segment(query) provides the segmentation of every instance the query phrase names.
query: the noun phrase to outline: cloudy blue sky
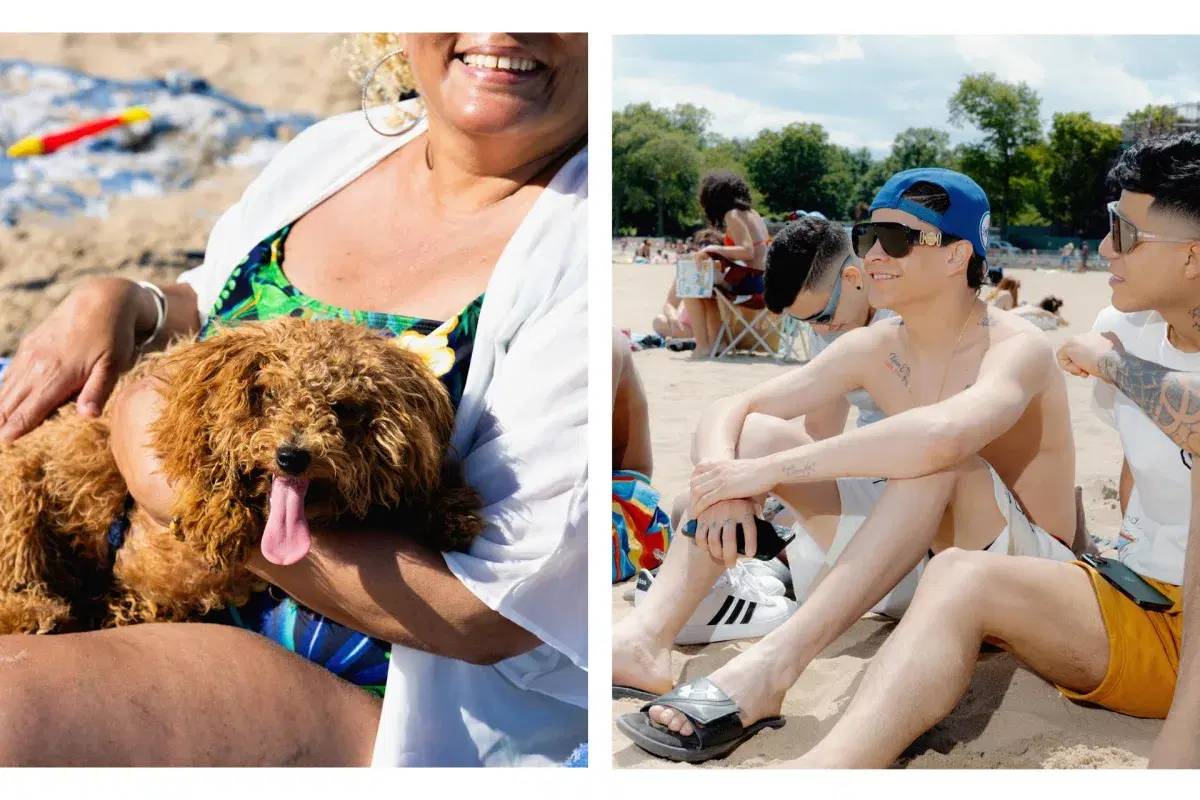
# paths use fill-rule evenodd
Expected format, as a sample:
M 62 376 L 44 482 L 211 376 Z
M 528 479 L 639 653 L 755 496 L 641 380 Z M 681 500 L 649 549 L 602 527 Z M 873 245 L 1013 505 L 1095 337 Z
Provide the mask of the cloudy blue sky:
M 725 135 L 743 137 L 798 121 L 822 123 L 837 144 L 854 148 L 866 146 L 877 156 L 887 151 L 895 134 L 909 127 L 932 126 L 948 130 L 954 143 L 971 140 L 975 132 L 954 130 L 947 121 L 947 102 L 964 73 L 995 72 L 1002 80 L 1027 82 L 1042 98 L 1041 113 L 1046 127 L 1056 111 L 1087 111 L 1100 121 L 1119 122 L 1128 111 L 1153 103 L 1200 101 L 1200 36 L 1163 37 L 1037 36 L 615 36 L 613 101 L 616 108 L 640 101 L 667 107 L 683 101 L 705 106 L 715 115 L 713 129 Z

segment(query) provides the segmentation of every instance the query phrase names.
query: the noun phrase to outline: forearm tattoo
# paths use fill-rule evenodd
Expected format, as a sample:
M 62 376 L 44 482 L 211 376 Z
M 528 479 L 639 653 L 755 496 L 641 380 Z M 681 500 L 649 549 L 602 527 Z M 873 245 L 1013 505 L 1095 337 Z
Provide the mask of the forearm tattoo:
M 788 464 L 782 470 L 784 475 L 791 478 L 798 478 L 811 476 L 815 470 L 815 463 L 810 460 L 797 464 Z
M 1200 374 L 1173 370 L 1139 358 L 1126 352 L 1111 351 L 1098 362 L 1101 376 L 1109 380 L 1137 405 L 1181 448 L 1192 453 L 1200 452 Z

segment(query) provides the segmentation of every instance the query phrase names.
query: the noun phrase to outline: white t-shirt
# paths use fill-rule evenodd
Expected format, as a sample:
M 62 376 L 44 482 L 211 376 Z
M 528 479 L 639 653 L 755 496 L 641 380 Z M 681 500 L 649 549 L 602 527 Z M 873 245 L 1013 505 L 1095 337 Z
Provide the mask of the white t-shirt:
M 531 208 L 505 248 L 488 283 L 452 441 L 468 482 L 482 494 L 486 528 L 467 551 L 444 554 L 448 569 L 487 606 L 539 637 L 543 644 L 530 652 L 483 667 L 394 644 L 373 761 L 374 766 L 544 766 L 561 764 L 587 736 L 587 301 L 587 214 L 588 152 L 586 146 L 562 167 Z M 346 113 L 310 126 L 278 154 L 213 228 L 203 265 L 180 276 L 195 289 L 203 320 L 235 268 L 256 243 L 301 216 L 426 130 L 423 123 L 401 137 L 375 135 L 358 113 Z
M 1182 584 L 1191 505 L 1191 456 L 1174 443 L 1137 405 L 1112 385 L 1094 378 L 1093 406 L 1101 417 L 1118 431 L 1134 484 L 1121 528 L 1119 559 L 1140 575 L 1178 585 Z M 1167 324 L 1157 312 L 1122 313 L 1109 306 L 1098 315 L 1093 330 L 1115 333 L 1130 354 L 1172 369 L 1200 373 L 1200 353 L 1185 353 L 1176 349 L 1167 339 Z
M 847 401 L 858 409 L 857 427 L 862 427 L 884 418 L 886 414 L 881 410 L 867 391 L 863 390 L 857 390 L 846 395 Z M 811 356 L 814 358 L 830 346 L 842 333 L 817 334 L 810 327 L 808 331 Z M 883 320 L 898 316 L 895 312 L 885 309 L 877 309 L 869 325 L 873 325 Z

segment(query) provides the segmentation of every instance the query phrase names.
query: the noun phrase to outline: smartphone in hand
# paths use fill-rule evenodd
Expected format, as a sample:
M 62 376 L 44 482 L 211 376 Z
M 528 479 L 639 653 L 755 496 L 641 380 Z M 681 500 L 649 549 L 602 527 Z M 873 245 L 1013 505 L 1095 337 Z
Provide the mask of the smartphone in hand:
M 767 561 L 777 557 L 795 538 L 796 534 L 790 530 L 778 528 L 770 522 L 756 517 L 755 522 L 758 537 L 755 558 L 760 560 Z M 745 555 L 745 538 L 742 526 L 739 522 L 737 526 L 737 554 Z M 695 520 L 689 520 L 682 530 L 683 535 L 694 539 L 697 525 Z

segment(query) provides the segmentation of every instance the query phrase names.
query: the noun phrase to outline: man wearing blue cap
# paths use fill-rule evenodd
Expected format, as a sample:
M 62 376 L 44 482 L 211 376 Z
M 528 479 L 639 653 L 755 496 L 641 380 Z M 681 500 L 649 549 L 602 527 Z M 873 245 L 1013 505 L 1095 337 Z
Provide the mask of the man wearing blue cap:
M 1142 139 L 1123 154 L 1108 177 L 1121 196 L 1108 207 L 1110 229 L 1099 250 L 1110 262 L 1112 306 L 1100 312 L 1093 332 L 1067 342 L 1057 354 L 1065 371 L 1094 377 L 1093 406 L 1119 432 L 1124 454 L 1120 497 L 1124 516 L 1116 558 L 1085 557 L 1073 565 L 1023 559 L 1000 559 L 965 551 L 950 551 L 933 560 L 909 613 L 876 656 L 852 702 L 832 730 L 800 761 L 805 766 L 886 767 L 916 738 L 951 711 L 967 687 L 983 640 L 999 641 L 1069 698 L 1133 716 L 1166 719 L 1150 755 L 1150 766 L 1200 768 L 1200 546 L 1200 477 L 1195 468 L 1195 454 L 1200 451 L 1200 180 L 1200 133 Z
M 922 571 L 934 553 L 951 547 L 1070 561 L 1075 537 L 1074 450 L 1065 383 L 1046 336 L 1023 319 L 987 306 L 977 296 L 985 274 L 990 205 L 982 189 L 967 176 L 943 169 L 918 169 L 895 174 L 874 198 L 870 221 L 853 226 L 852 243 L 867 275 L 870 305 L 895 311 L 901 318 L 846 333 L 810 363 L 713 406 L 703 415 L 694 439 L 691 513 L 697 522 L 694 544 L 681 537 L 671 548 L 653 587 L 687 613 L 737 555 L 736 532 L 743 527 L 746 555 L 755 552 L 754 502 L 769 492 L 788 504 L 827 556 L 815 579 L 794 589 L 803 603 L 787 622 L 710 676 L 686 682 L 618 720 L 618 727 L 645 750 L 668 759 L 694 761 L 723 756 L 764 727 L 778 727 L 783 696 L 814 657 L 870 609 L 898 616 L 906 609 Z M 798 444 L 789 421 L 857 389 L 866 389 L 888 418 L 822 441 Z M 618 646 L 644 666 L 646 690 L 670 685 L 669 652 L 676 612 L 663 612 L 663 630 Z M 793 562 L 793 575 L 814 573 Z

